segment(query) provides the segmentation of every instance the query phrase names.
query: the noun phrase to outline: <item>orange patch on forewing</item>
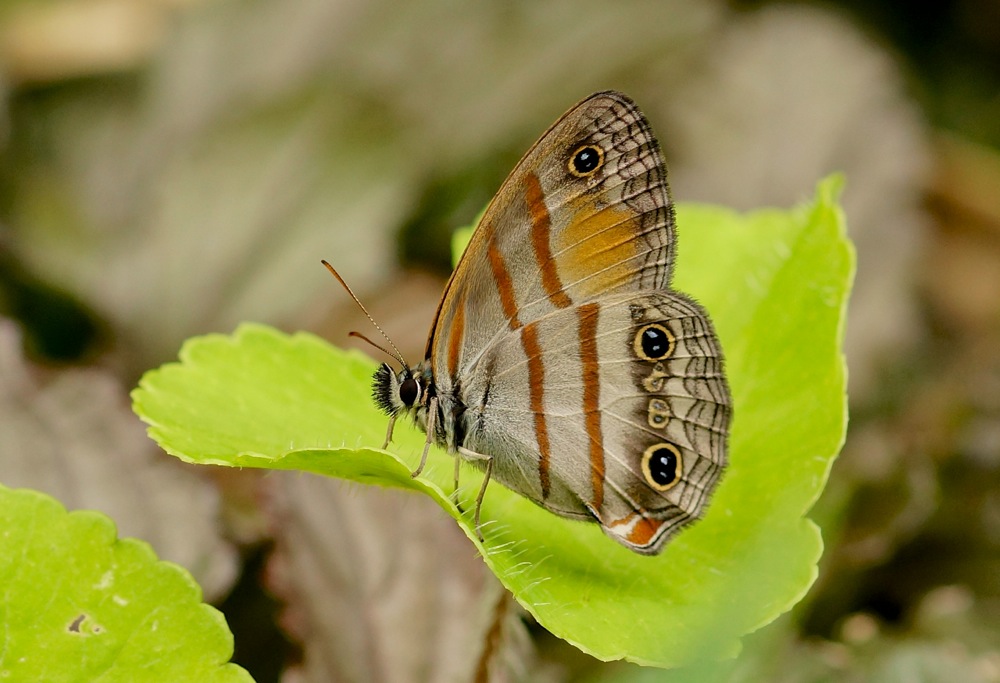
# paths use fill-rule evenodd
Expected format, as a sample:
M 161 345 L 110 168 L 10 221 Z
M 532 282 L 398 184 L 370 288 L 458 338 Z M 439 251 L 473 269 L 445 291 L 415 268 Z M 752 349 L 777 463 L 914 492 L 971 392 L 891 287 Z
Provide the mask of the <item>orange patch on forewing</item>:
M 621 203 L 598 210 L 591 198 L 584 196 L 568 203 L 569 224 L 563 229 L 556 228 L 555 258 L 559 273 L 565 286 L 576 296 L 595 296 L 628 283 L 636 277 L 639 262 L 636 258 L 644 244 L 635 238 L 641 233 L 640 216 Z

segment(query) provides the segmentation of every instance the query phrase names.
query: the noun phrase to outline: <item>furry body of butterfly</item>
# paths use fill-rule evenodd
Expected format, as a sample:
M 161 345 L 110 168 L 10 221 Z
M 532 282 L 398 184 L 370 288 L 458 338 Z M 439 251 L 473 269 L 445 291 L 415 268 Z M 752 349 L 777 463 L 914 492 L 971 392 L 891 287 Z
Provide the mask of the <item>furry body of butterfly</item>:
M 628 96 L 604 91 L 582 101 L 560 118 L 521 159 L 488 207 L 445 290 L 433 322 L 422 364 L 395 372 L 384 363 L 373 377 L 373 398 L 390 417 L 387 444 L 397 416 L 410 412 L 429 438 L 415 476 L 422 470 L 431 441 L 487 473 L 476 502 L 476 527 L 481 535 L 480 510 L 487 483 L 493 479 L 557 515 L 598 522 L 607 535 L 639 554 L 657 554 L 672 535 L 703 512 L 726 464 L 731 402 L 720 346 L 708 314 L 692 299 L 670 288 L 675 248 L 674 214 L 661 151 L 644 116 Z

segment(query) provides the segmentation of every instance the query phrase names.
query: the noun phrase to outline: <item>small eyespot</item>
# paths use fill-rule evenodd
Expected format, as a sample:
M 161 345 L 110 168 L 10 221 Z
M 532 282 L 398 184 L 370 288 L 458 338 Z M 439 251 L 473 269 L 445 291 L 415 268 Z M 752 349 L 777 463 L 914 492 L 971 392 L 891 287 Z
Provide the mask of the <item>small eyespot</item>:
M 659 429 L 663 428 L 667 425 L 670 415 L 670 409 L 667 401 L 662 398 L 651 398 L 648 403 L 647 408 L 647 421 L 649 425 L 655 429 Z
M 671 489 L 680 481 L 683 470 L 680 450 L 672 444 L 664 442 L 649 447 L 643 454 L 641 463 L 642 471 L 647 483 L 658 491 L 665 491 Z
M 420 392 L 420 388 L 417 380 L 412 377 L 408 377 L 399 385 L 399 395 L 400 399 L 407 407 L 411 407 L 418 400 Z
M 643 326 L 636 334 L 633 345 L 636 355 L 645 360 L 656 361 L 669 357 L 674 353 L 676 342 L 674 335 L 663 325 L 658 323 L 654 323 Z
M 587 177 L 592 175 L 598 171 L 603 165 L 604 161 L 604 151 L 598 146 L 591 144 L 587 144 L 581 146 L 574 151 L 568 164 L 568 169 L 571 174 L 578 177 Z

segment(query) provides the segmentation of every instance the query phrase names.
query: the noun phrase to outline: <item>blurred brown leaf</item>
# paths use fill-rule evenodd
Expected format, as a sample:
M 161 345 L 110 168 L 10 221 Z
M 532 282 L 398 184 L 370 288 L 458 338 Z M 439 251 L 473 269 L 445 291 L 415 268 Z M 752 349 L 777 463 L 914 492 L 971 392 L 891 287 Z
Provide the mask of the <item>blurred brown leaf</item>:
M 596 0 L 470 6 L 455 0 L 418 4 L 289 0 L 279 3 L 201 3 L 180 14 L 149 67 L 130 81 L 68 91 L 25 103 L 15 114 L 15 126 L 29 127 L 37 134 L 8 159 L 15 184 L 10 216 L 18 253 L 44 280 L 77 293 L 113 324 L 132 372 L 172 357 L 184 337 L 208 331 L 227 331 L 246 319 L 298 327 L 316 307 L 338 299 L 318 259 L 329 258 L 361 293 L 390 279 L 395 261 L 393 232 L 404 222 L 427 178 L 481 160 L 515 139 L 524 148 L 565 108 L 591 91 L 617 83 L 620 74 L 638 72 L 652 54 L 683 61 L 699 34 L 720 17 L 718 5 L 687 0 L 637 0 L 609 5 Z
M 93 509 L 107 514 L 116 522 L 120 536 L 132 536 L 150 543 L 161 559 L 173 561 L 187 568 L 201 585 L 207 600 L 220 596 L 231 586 L 237 570 L 235 549 L 221 536 L 218 520 L 219 502 L 214 488 L 191 469 L 162 454 L 146 436 L 142 425 L 129 409 L 127 393 L 115 379 L 101 370 L 69 368 L 45 371 L 29 366 L 22 356 L 19 332 L 13 324 L 0 318 L 0 482 L 9 487 L 37 489 L 53 496 L 69 509 Z
M 397 491 L 356 485 L 309 475 L 275 473 L 267 481 L 276 548 L 269 570 L 269 585 L 287 604 L 284 622 L 287 630 L 302 643 L 304 658 L 300 666 L 288 672 L 283 680 L 301 682 L 352 681 L 370 683 L 392 683 L 450 681 L 556 681 L 552 672 L 543 673 L 535 667 L 532 647 L 517 605 L 496 580 L 458 527 L 429 499 Z
M 45 82 L 136 68 L 149 56 L 165 35 L 169 16 L 167 10 L 171 0 L 50 0 L 39 2 L 22 2 L 0 13 L 0 59 L 8 76 L 15 82 Z
M 927 128 L 918 109 L 906 91 L 903 76 L 891 56 L 846 21 L 823 9 L 781 4 L 741 16 L 727 24 L 675 92 L 660 92 L 666 117 L 675 121 L 660 134 L 670 159 L 675 194 L 679 199 L 708 201 L 745 210 L 766 206 L 787 206 L 811 197 L 817 180 L 833 172 L 844 172 L 847 182 L 843 198 L 849 233 L 857 248 L 858 272 L 850 303 L 846 342 L 851 402 L 857 406 L 874 399 L 889 365 L 911 349 L 922 333 L 916 305 L 920 260 L 927 241 L 927 220 L 922 208 L 922 193 L 929 175 L 930 154 Z

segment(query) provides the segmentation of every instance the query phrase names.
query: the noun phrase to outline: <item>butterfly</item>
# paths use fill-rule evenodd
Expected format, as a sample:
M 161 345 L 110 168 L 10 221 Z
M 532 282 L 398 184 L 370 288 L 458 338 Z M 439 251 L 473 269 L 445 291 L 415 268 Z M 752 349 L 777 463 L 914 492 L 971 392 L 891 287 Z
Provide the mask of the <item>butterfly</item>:
M 702 514 L 727 462 L 727 440 L 732 409 L 719 341 L 707 312 L 691 298 L 671 288 L 676 243 L 674 214 L 664 160 L 647 120 L 628 96 L 611 91 L 596 93 L 574 106 L 547 130 L 515 167 L 487 208 L 446 287 L 433 320 L 423 362 L 411 368 L 398 356 L 400 371 L 383 362 L 373 377 L 373 399 L 389 418 L 387 446 L 397 417 L 410 413 L 428 437 L 415 477 L 423 470 L 431 442 L 456 455 L 456 489 L 459 461 L 466 460 L 486 472 L 476 501 L 475 524 L 481 539 L 480 510 L 488 483 L 496 481 L 558 516 L 596 522 L 610 538 L 641 554 L 658 554 L 671 536 Z

